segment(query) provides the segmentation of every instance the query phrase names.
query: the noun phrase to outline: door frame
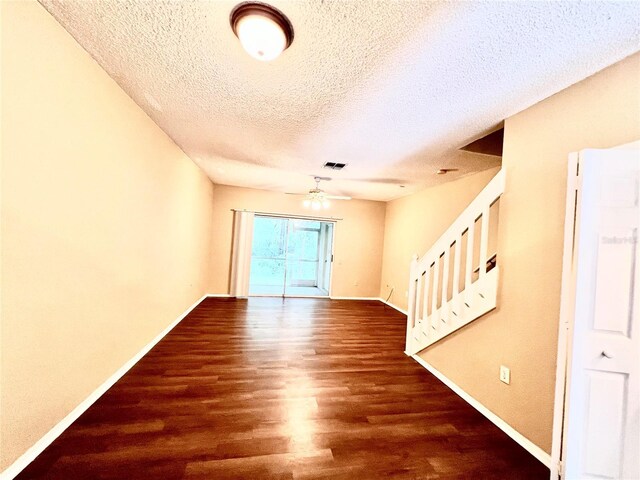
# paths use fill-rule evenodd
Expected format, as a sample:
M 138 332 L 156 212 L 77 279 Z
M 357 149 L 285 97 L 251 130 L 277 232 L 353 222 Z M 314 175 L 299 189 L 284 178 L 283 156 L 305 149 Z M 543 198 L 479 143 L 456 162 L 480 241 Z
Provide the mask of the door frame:
M 579 220 L 576 214 L 578 208 L 580 183 L 579 168 L 579 152 L 574 152 L 569 155 L 567 179 L 562 276 L 556 369 L 556 380 L 554 401 L 550 479 L 557 480 L 562 474 L 563 447 L 562 442 L 567 420 L 564 415 L 567 408 L 567 400 L 566 389 L 567 373 L 570 367 L 571 342 L 573 329 L 575 290 L 576 277 L 575 234 Z
M 322 289 L 324 289 L 324 285 L 328 286 L 325 291 L 330 292 L 331 288 L 331 280 L 333 272 L 333 261 L 334 239 L 336 222 L 324 222 L 322 227 L 332 232 L 323 235 L 321 232 L 321 248 L 324 261 L 323 260 L 322 272 L 319 276 L 323 282 Z M 329 269 L 328 274 L 327 273 L 327 268 Z

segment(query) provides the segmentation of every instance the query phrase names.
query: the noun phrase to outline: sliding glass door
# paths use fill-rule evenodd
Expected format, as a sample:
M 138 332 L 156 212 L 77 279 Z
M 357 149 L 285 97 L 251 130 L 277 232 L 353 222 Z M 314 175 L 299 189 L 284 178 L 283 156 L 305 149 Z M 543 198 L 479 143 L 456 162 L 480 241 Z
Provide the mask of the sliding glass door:
M 278 217 L 256 216 L 254 222 L 249 295 L 306 296 L 329 296 L 333 234 L 333 223 L 311 220 Z
M 285 283 L 285 257 L 287 233 L 287 220 L 282 218 L 255 216 L 253 230 L 252 253 L 250 271 L 250 294 L 260 291 L 266 292 L 279 292 L 283 290 Z

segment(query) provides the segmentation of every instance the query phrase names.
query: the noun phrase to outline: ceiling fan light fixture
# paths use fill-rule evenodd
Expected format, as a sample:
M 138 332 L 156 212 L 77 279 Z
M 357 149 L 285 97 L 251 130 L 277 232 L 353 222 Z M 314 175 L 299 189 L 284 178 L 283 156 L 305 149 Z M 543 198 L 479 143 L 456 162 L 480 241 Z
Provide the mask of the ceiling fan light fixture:
M 269 5 L 257 2 L 246 2 L 238 5 L 232 10 L 230 17 L 230 23 L 233 31 L 238 38 L 245 51 L 254 58 L 261 61 L 271 61 L 278 57 L 284 50 L 290 46 L 293 40 L 293 27 L 285 15 L 280 11 Z
M 324 180 L 325 181 L 331 180 L 330 178 L 322 177 L 313 177 L 316 184 L 315 188 L 310 189 L 307 194 L 287 193 L 294 195 L 304 195 L 305 197 L 302 203 L 305 208 L 310 208 L 314 210 L 328 209 L 331 205 L 331 200 L 350 200 L 352 197 L 346 196 L 330 195 L 320 188 L 319 183 Z

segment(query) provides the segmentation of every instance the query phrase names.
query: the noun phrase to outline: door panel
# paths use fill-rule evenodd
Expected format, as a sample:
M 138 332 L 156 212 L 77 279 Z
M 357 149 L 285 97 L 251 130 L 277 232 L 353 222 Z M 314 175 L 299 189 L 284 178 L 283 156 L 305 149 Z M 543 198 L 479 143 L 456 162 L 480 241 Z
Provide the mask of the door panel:
M 594 476 L 602 476 L 606 478 L 620 478 L 619 457 L 623 432 L 623 409 L 618 407 L 624 406 L 627 375 L 623 374 L 612 374 L 595 371 L 590 371 L 587 391 L 585 396 L 590 399 L 587 414 L 586 429 L 585 473 Z M 603 415 L 602 412 L 609 412 L 609 415 Z
M 610 332 L 618 332 L 626 336 L 629 334 L 630 303 L 632 299 L 634 255 L 634 245 L 626 239 L 636 238 L 636 232 L 634 228 L 624 230 L 610 230 L 599 236 L 597 257 L 594 325 L 595 330 L 606 330 Z
M 290 223 L 287 256 L 287 286 L 299 286 L 318 287 L 318 273 L 319 251 L 321 226 L 320 222 L 300 220 L 291 220 Z
M 287 219 L 256 216 L 254 220 L 254 230 L 253 235 L 249 294 L 262 293 L 266 291 L 277 294 L 283 291 L 285 283 L 285 263 L 287 228 Z M 266 289 L 260 287 L 271 287 Z
M 640 391 L 639 387 L 640 343 L 638 313 L 640 290 L 640 250 L 638 240 L 638 228 L 640 224 L 640 149 L 612 149 L 608 150 L 587 150 L 580 153 L 577 198 L 575 212 L 575 236 L 573 244 L 575 287 L 567 290 L 574 296 L 570 329 L 566 383 L 565 418 L 562 441 L 562 453 L 566 479 L 619 478 L 638 478 L 640 474 L 640 458 L 638 454 L 640 431 Z

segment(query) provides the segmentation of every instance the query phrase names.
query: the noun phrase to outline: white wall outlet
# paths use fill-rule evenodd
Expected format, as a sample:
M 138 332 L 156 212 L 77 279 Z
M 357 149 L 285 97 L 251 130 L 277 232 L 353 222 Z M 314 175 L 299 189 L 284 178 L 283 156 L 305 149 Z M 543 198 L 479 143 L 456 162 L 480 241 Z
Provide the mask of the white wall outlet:
M 507 367 L 501 364 L 500 369 L 500 373 L 499 377 L 502 382 L 506 384 L 510 384 L 510 369 Z
M 409 298 L 408 297 L 408 290 L 406 290 L 405 293 L 405 297 Z

